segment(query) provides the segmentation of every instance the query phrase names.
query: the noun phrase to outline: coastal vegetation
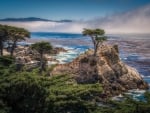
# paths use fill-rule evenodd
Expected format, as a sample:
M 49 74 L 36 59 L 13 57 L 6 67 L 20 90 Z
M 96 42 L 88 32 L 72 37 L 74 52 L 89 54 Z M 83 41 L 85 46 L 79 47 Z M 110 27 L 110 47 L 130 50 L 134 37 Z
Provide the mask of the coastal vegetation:
M 9 44 L 7 45 L 11 47 L 9 48 L 7 49 L 10 49 L 10 55 L 13 56 L 14 51 L 16 47 L 17 42 L 19 42 L 25 40 L 26 38 L 30 38 L 30 34 L 26 29 L 22 28 L 20 28 L 12 26 L 4 25 L 0 25 L 0 54 L 2 57 L 3 53 L 4 45 Z M 10 45 L 11 43 L 11 46 Z
M 52 49 L 52 47 L 50 43 L 48 42 L 43 42 L 45 41 L 41 42 L 38 42 L 34 44 L 31 45 L 31 48 L 37 51 L 40 55 L 40 73 L 45 70 L 46 61 L 43 60 L 45 60 L 43 55 L 46 53 L 50 53 Z
M 103 44 L 103 42 L 107 40 L 107 37 L 105 35 L 105 31 L 102 29 L 87 29 L 85 28 L 82 33 L 84 36 L 88 36 L 91 37 L 92 43 L 93 41 L 94 49 L 94 56 L 96 56 L 98 48 L 99 48 L 99 46 Z
M 94 54 L 97 59 L 93 58 L 93 52 L 89 51 L 85 54 L 83 54 L 75 60 L 76 62 L 69 63 L 66 67 L 67 71 L 71 72 L 63 74 L 61 69 L 61 73 L 49 76 L 45 73 L 51 73 L 55 68 L 58 73 L 57 65 L 53 65 L 47 69 L 45 69 L 45 60 L 44 55 L 51 52 L 52 48 L 51 44 L 47 42 L 38 42 L 29 46 L 34 50 L 40 55 L 40 66 L 29 71 L 25 70 L 18 70 L 16 60 L 13 54 L 17 41 L 23 40 L 31 34 L 25 29 L 8 26 L 0 25 L 0 48 L 1 52 L 0 61 L 0 113 L 149 113 L 150 105 L 150 92 L 146 92 L 143 101 L 135 100 L 130 97 L 125 95 L 124 100 L 120 101 L 111 101 L 111 95 L 109 90 L 118 92 L 116 94 L 121 90 L 126 90 L 123 86 L 127 87 L 131 86 L 118 78 L 127 75 L 131 79 L 132 77 L 135 83 L 132 83 L 134 87 L 140 86 L 144 87 L 144 82 L 139 78 L 138 74 L 133 75 L 127 72 L 137 73 L 128 67 L 128 68 L 120 61 L 118 53 L 118 47 L 104 46 L 105 51 L 101 51 L 101 57 L 97 56 L 98 47 L 107 39 L 104 35 L 104 30 L 98 29 L 93 30 L 89 29 L 84 29 L 83 34 L 91 37 L 94 45 Z M 4 43 L 11 41 L 13 47 L 9 56 L 3 55 L 3 51 Z M 103 78 L 100 78 L 98 69 L 103 70 L 104 74 Z M 78 79 L 72 74 L 77 72 L 81 74 Z M 78 63 L 80 63 L 80 68 L 76 67 Z M 66 68 L 61 64 L 60 68 Z M 110 66 L 111 67 L 109 71 L 106 69 Z M 133 80 L 125 82 L 131 83 Z M 83 82 L 79 82 L 79 80 Z M 112 94 L 115 92 L 111 92 Z M 105 69 L 103 68 L 108 67 Z
M 8 27 L 8 41 L 12 43 L 12 45 L 10 51 L 11 56 L 13 56 L 14 52 L 14 51 L 16 47 L 17 42 L 23 41 L 27 38 L 30 38 L 30 33 L 26 30 L 23 28 L 14 27 L 10 26 L 6 26 Z
M 3 56 L 5 57 L 0 57 L 1 74 L 0 75 L 0 113 L 56 113 L 68 113 L 66 112 L 75 113 L 149 113 L 150 105 L 150 93 L 147 92 L 145 95 L 146 101 L 138 101 L 128 97 L 123 101 L 119 102 L 115 101 L 105 100 L 105 101 L 100 99 L 100 95 L 102 94 L 103 90 L 103 89 L 100 83 L 90 84 L 78 84 L 71 75 L 59 75 L 51 77 L 45 76 L 39 76 L 37 69 L 33 70 L 32 72 L 20 71 L 19 72 L 15 71 L 14 59 L 10 57 L 7 57 Z M 100 106 L 101 102 L 102 103 L 104 104 Z
M 101 95 L 102 89 L 101 84 L 97 83 L 98 84 L 77 84 L 73 77 L 69 75 L 61 75 L 52 77 L 40 76 L 36 69 L 31 72 L 25 72 L 27 71 L 18 72 L 16 71 L 12 72 L 11 70 L 13 65 L 15 67 L 13 60 L 14 62 L 14 60 L 10 58 L 1 57 L 0 59 L 1 67 L 5 66 L 4 67 L 1 71 L 0 82 L 0 109 L 1 113 L 21 113 L 19 112 L 28 113 L 60 113 L 72 112 L 77 113 L 82 113 L 86 112 L 87 113 L 92 109 L 93 109 L 95 105 L 96 98 L 100 93 Z M 6 62 L 7 60 L 7 64 L 3 64 L 3 62 Z M 5 70 L 6 68 L 7 66 L 7 71 Z

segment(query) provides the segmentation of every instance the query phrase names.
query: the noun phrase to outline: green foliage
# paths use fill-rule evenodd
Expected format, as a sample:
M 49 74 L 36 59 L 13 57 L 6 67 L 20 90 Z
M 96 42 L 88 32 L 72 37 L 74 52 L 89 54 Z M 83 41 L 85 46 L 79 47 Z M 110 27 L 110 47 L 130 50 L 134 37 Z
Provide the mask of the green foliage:
M 150 105 L 150 92 L 146 92 L 145 95 L 145 96 L 147 103 L 149 103 Z
M 111 104 L 112 104 L 114 109 L 112 113 L 150 113 L 150 105 L 147 99 L 147 101 L 142 101 L 134 100 L 133 98 L 126 96 L 126 99 L 124 101 L 120 102 L 112 101 Z M 150 93 L 148 92 L 146 92 L 145 95 L 146 95 L 145 98 L 150 98 Z
M 16 59 L 10 56 L 0 56 L 0 65 L 3 66 L 7 66 L 5 67 L 9 66 L 14 63 L 15 60 Z
M 12 73 L 16 71 L 16 67 L 14 63 L 15 61 L 16 60 L 12 57 L 8 56 L 0 56 L 0 76 L 5 75 L 10 75 L 8 74 Z
M 9 75 L 10 76 L 4 76 L 0 78 L 0 99 L 1 101 L 0 106 L 3 106 L 1 110 L 5 113 L 10 113 L 8 112 L 15 113 L 21 113 L 19 112 L 28 113 L 64 113 L 68 112 L 75 113 L 88 113 L 94 109 L 95 107 L 95 97 L 97 97 L 100 93 L 101 95 L 102 89 L 101 84 L 97 83 L 98 84 L 77 84 L 73 77 L 72 77 L 68 75 L 64 75 L 51 77 L 37 76 L 36 71 L 34 72 L 21 72 Z
M 47 97 L 47 93 L 45 88 L 40 85 L 37 78 L 26 73 L 21 73 L 23 74 L 12 75 L 8 77 L 9 76 L 4 77 L 1 79 L 0 80 L 0 98 L 7 106 L 9 108 L 13 111 L 11 112 L 17 113 L 21 112 L 26 113 L 40 113 L 44 111 L 43 107 L 45 106 L 45 98 Z
M 43 54 L 51 51 L 52 49 L 52 47 L 50 43 L 48 42 L 41 41 L 43 42 L 38 42 L 34 44 L 31 45 L 31 48 L 36 50 L 37 51 L 41 54 Z
M 125 101 L 119 102 L 112 101 L 105 103 L 107 102 L 103 103 L 107 106 L 98 106 L 97 102 L 100 102 L 100 96 L 103 91 L 103 89 L 100 83 L 88 84 L 78 84 L 72 76 L 68 75 L 61 75 L 57 76 L 57 75 L 51 77 L 45 76 L 39 76 L 38 69 L 33 70 L 32 72 L 28 72 L 24 71 L 20 72 L 15 71 L 14 59 L 10 57 L 6 56 L 7 57 L 0 57 L 0 66 L 2 67 L 0 71 L 1 76 L 0 77 L 0 113 L 68 113 L 66 112 L 75 113 L 150 113 L 150 92 L 146 92 L 145 95 L 146 101 L 136 101 L 129 97 L 126 97 Z
M 12 41 L 18 41 L 25 40 L 25 38 L 30 38 L 30 34 L 26 29 L 12 26 L 7 26 L 6 29 L 8 32 L 9 36 Z
M 94 56 L 96 56 L 97 52 L 98 49 L 101 44 L 102 46 L 102 43 L 107 40 L 107 37 L 103 35 L 105 35 L 105 31 L 102 29 L 87 29 L 85 28 L 82 33 L 84 36 L 88 36 L 91 37 L 94 47 Z
M 42 73 L 45 69 L 46 71 L 46 62 L 43 56 L 45 53 L 50 53 L 51 49 L 52 51 L 52 45 L 48 42 L 44 42 L 43 40 L 42 42 L 38 42 L 34 44 L 31 45 L 31 48 L 37 51 L 40 55 L 40 68 L 39 72 Z
M 13 56 L 13 53 L 16 46 L 16 43 L 20 41 L 27 39 L 25 38 L 30 38 L 30 34 L 26 29 L 12 26 L 4 25 L 0 25 L 0 54 L 2 57 L 3 53 L 4 42 L 10 42 L 12 43 L 11 50 L 11 56 Z
M 107 37 L 105 36 L 97 36 L 96 39 L 96 41 L 102 43 L 102 42 L 107 40 Z
M 85 36 L 90 35 L 88 36 L 100 35 L 104 35 L 105 33 L 106 32 L 102 29 L 95 29 L 91 30 L 93 29 L 88 29 L 84 28 L 84 31 L 81 33 Z
M 56 76 L 51 78 L 50 86 L 52 86 L 49 89 L 50 94 L 48 100 L 51 102 L 53 102 L 54 108 L 52 109 L 58 113 L 62 113 L 62 112 L 66 113 L 67 112 L 80 113 L 84 113 L 84 112 L 88 113 L 91 108 L 87 108 L 90 107 L 95 106 L 95 103 L 93 102 L 96 96 L 102 92 L 102 88 L 100 84 L 77 84 L 73 78 L 73 77 L 67 75 L 63 75 L 61 76 Z M 92 101 L 89 101 L 90 100 Z

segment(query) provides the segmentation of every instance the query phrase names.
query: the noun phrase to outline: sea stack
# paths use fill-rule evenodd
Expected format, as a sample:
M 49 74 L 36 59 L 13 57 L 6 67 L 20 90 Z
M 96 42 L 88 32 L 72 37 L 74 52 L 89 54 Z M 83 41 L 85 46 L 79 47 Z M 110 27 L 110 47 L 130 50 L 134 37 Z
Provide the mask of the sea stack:
M 74 76 L 75 80 L 79 83 L 83 84 L 90 83 L 98 83 L 96 82 L 102 83 L 104 89 L 104 93 L 111 96 L 119 94 L 131 89 L 148 89 L 148 84 L 143 80 L 141 76 L 137 71 L 137 70 L 132 67 L 129 66 L 122 61 L 121 60 L 119 56 L 119 50 L 117 45 L 112 45 L 114 46 L 108 45 L 104 45 L 99 48 L 96 56 L 93 56 L 93 50 L 89 50 L 82 54 L 71 62 L 66 64 L 60 64 L 55 67 L 51 73 L 51 75 L 67 74 L 70 75 Z

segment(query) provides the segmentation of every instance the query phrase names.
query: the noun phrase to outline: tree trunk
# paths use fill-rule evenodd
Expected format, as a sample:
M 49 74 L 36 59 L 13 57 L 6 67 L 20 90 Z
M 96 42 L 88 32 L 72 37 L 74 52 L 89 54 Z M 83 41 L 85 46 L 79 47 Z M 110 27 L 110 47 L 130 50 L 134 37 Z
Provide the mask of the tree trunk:
M 14 41 L 11 48 L 10 55 L 13 56 L 16 45 L 16 41 Z
M 136 113 L 139 113 L 139 106 L 140 105 L 136 104 Z
M 1 48 L 1 56 L 3 56 L 3 45 Z
M 0 41 L 0 56 L 3 56 L 3 42 Z
M 97 49 L 95 49 L 94 52 L 94 56 L 98 55 L 97 54 Z
M 98 42 L 95 44 L 94 55 L 95 57 L 97 55 L 97 51 L 99 47 L 100 42 Z
M 43 69 L 43 53 L 40 53 L 40 67 L 39 72 L 42 73 Z
M 96 42 L 95 38 L 91 36 L 92 41 L 94 46 L 94 56 L 96 56 Z

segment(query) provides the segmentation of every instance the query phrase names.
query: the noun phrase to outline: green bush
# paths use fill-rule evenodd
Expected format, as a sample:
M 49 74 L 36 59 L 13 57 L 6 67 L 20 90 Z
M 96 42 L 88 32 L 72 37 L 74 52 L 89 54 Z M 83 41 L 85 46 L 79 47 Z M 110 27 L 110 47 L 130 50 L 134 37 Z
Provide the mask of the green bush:
M 12 112 L 17 113 L 21 112 L 24 113 L 43 113 L 45 104 L 45 100 L 47 96 L 47 94 L 46 89 L 39 84 L 38 79 L 37 79 L 32 76 L 27 75 L 29 74 L 20 74 L 18 75 L 14 75 L 3 77 L 0 82 L 0 99 L 6 104 L 8 108 L 11 108 Z
M 6 66 L 7 67 L 14 63 L 15 61 L 15 59 L 13 57 L 9 56 L 0 56 L 0 65 L 2 66 Z
M 16 71 L 16 66 L 14 62 L 15 62 L 14 58 L 9 56 L 0 56 L 0 76 L 5 75 L 10 75 L 11 73 L 15 73 Z
M 66 112 L 75 113 L 150 113 L 149 111 L 150 107 L 150 94 L 149 92 L 145 93 L 145 95 L 146 101 L 141 102 L 128 98 L 124 101 L 120 102 L 112 102 L 105 103 L 106 107 L 99 106 L 98 107 L 97 102 L 101 101 L 100 96 L 103 91 L 102 87 L 100 83 L 88 84 L 79 84 L 75 81 L 74 77 L 67 75 L 60 75 L 58 76 L 56 75 L 52 77 L 46 76 L 45 77 L 43 72 L 43 76 L 39 76 L 38 69 L 34 69 L 33 71 L 29 72 L 24 71 L 16 72 L 15 69 L 15 65 L 13 62 L 13 60 L 6 57 L 0 57 L 0 69 L 1 67 L 0 74 L 3 76 L 0 76 L 0 113 L 68 113 Z M 5 65 L 5 61 L 9 63 Z
M 73 78 L 73 77 L 66 75 L 50 77 L 38 76 L 37 77 L 36 73 L 26 72 L 23 72 L 19 73 L 13 74 L 10 76 L 4 76 L 0 78 L 0 99 L 4 104 L 5 107 L 10 109 L 11 112 L 16 113 L 21 113 L 19 112 L 26 113 L 64 113 L 68 112 L 75 113 L 82 113 L 86 112 L 87 113 L 91 111 L 95 106 L 94 100 L 96 96 L 102 92 L 102 88 L 100 84 L 77 84 Z

